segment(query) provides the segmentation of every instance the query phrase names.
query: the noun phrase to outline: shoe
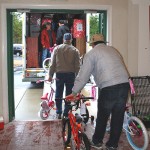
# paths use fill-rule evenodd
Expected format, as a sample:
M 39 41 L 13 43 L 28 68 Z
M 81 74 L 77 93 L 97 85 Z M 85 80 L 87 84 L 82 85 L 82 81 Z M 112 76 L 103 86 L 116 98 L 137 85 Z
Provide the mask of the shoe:
M 61 114 L 56 114 L 56 119 L 61 119 Z
M 90 142 L 91 147 L 98 149 L 102 149 L 103 143 L 94 144 L 92 140 Z
M 113 147 L 106 146 L 106 150 L 117 150 L 117 148 Z

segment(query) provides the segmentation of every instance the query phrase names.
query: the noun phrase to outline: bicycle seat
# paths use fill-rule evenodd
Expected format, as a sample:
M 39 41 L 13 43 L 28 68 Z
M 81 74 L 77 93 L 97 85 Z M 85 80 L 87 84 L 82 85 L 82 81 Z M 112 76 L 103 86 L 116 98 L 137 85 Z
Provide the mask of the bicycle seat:
M 48 98 L 48 93 L 44 94 L 41 98 L 43 100 L 47 100 Z

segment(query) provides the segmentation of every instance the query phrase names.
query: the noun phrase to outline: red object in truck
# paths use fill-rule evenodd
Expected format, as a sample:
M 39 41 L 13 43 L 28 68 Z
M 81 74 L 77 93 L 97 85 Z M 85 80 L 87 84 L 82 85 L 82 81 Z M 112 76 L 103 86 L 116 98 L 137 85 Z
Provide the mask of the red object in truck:
M 27 65 L 26 63 L 27 68 L 38 68 L 39 66 L 39 60 L 38 56 L 39 58 L 38 51 L 38 38 L 36 37 L 27 37 L 26 40 L 27 48 L 26 46 L 27 55 L 26 53 Z
M 85 37 L 85 20 L 78 19 L 74 19 L 73 26 L 73 37 L 76 38 L 81 38 Z

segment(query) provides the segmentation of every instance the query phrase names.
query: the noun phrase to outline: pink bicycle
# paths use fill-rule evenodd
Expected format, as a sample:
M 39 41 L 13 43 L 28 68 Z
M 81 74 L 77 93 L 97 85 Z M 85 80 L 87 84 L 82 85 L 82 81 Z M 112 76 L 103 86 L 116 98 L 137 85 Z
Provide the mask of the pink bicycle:
M 54 90 L 52 86 L 53 81 L 51 82 L 46 81 L 48 80 L 38 80 L 37 83 L 46 82 L 48 82 L 50 85 L 50 91 L 44 94 L 41 98 L 42 101 L 40 105 L 41 105 L 40 112 L 40 116 L 42 120 L 44 120 L 49 119 L 47 118 L 51 115 L 50 114 L 51 109 L 54 109 L 55 102 L 53 100 L 53 96 L 55 91 Z

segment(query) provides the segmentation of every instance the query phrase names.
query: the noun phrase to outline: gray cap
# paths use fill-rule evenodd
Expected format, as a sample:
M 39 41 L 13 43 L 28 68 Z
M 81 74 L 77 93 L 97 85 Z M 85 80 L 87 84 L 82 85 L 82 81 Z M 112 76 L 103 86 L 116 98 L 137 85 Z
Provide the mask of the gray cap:
M 64 40 L 67 41 L 72 40 L 72 35 L 69 33 L 65 33 L 63 37 Z

